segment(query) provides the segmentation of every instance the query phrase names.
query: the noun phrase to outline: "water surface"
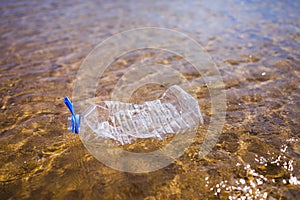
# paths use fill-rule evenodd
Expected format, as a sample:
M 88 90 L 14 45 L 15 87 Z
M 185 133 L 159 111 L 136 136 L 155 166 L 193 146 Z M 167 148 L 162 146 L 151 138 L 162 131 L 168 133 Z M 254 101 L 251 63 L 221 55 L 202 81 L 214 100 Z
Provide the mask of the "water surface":
M 300 116 L 300 26 L 300 1 L 239 1 L 231 0 L 214 2 L 210 1 L 169 2 L 158 1 L 49 1 L 43 2 L 34 0 L 0 2 L 0 64 L 0 109 L 0 195 L 1 199 L 198 199 L 233 199 L 238 198 L 261 199 L 297 199 L 300 195 L 300 148 L 299 144 Z M 199 160 L 198 152 L 202 142 L 201 135 L 208 126 L 210 114 L 210 97 L 204 83 L 200 81 L 199 76 L 182 58 L 169 54 L 142 51 L 119 58 L 105 74 L 110 77 L 99 81 L 98 96 L 109 95 L 113 86 L 126 68 L 132 63 L 156 55 L 154 60 L 158 63 L 174 65 L 181 63 L 179 69 L 194 86 L 194 90 L 204 116 L 205 125 L 199 129 L 195 141 L 177 161 L 163 169 L 146 174 L 133 174 L 116 171 L 104 165 L 91 156 L 82 144 L 78 136 L 66 131 L 68 111 L 63 103 L 63 96 L 71 96 L 77 71 L 82 61 L 95 45 L 115 33 L 133 28 L 146 26 L 164 27 L 184 32 L 204 46 L 217 64 L 225 84 L 227 99 L 227 106 L 226 122 L 217 144 L 209 155 Z M 155 86 L 139 91 L 145 94 L 160 87 Z M 133 101 L 144 101 L 143 96 L 135 94 Z

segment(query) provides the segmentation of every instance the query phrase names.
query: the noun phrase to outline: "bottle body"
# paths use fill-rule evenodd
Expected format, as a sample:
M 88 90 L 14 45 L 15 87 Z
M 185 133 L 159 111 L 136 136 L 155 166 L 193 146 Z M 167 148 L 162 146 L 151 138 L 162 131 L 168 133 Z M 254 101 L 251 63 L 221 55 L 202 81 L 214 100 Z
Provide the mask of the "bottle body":
M 183 134 L 187 131 L 197 129 L 199 123 L 203 124 L 203 120 L 197 100 L 187 93 L 181 88 L 175 85 L 167 89 L 161 98 L 139 104 L 126 103 L 115 101 L 103 101 L 96 104 L 92 104 L 86 111 L 81 114 L 80 125 L 80 136 L 84 143 L 90 145 L 121 145 L 130 144 L 139 139 L 153 138 L 161 140 L 172 134 Z

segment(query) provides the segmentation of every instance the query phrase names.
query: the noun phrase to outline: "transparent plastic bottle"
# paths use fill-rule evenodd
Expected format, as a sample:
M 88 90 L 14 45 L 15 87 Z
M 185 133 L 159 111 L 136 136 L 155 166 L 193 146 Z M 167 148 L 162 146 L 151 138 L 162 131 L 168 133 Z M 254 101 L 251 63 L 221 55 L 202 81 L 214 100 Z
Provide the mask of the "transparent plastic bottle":
M 170 134 L 183 134 L 189 130 L 194 130 L 198 128 L 199 123 L 203 124 L 203 120 L 197 100 L 183 90 L 183 89 L 176 85 L 174 85 L 167 89 L 164 93 L 161 98 L 151 101 L 144 102 L 143 104 L 138 104 L 126 103 L 115 101 L 102 101 L 96 104 L 92 104 L 80 115 L 75 114 L 70 100 L 66 97 L 65 102 L 72 114 L 69 118 L 69 127 L 68 129 L 75 133 L 80 133 L 81 138 L 88 144 L 99 145 L 103 144 L 108 145 L 118 145 L 131 144 L 137 139 L 141 139 L 152 138 L 161 140 Z

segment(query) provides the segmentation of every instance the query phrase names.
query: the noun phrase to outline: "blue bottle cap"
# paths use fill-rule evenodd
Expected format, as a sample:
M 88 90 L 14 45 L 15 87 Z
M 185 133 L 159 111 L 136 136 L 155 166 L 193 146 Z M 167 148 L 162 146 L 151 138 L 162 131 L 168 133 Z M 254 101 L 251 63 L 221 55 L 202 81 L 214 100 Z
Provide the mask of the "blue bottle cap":
M 73 106 L 69 98 L 67 97 L 65 97 L 64 100 L 64 102 L 70 111 L 72 115 L 68 117 L 68 130 L 72 131 L 74 133 L 78 134 L 80 130 L 80 115 L 76 114 L 75 114 Z

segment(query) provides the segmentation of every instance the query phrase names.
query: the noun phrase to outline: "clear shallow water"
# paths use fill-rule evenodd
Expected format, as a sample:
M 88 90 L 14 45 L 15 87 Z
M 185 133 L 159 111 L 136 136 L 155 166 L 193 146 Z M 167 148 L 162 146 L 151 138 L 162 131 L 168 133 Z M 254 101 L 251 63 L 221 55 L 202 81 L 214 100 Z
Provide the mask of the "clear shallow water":
M 0 3 L 1 66 L 0 79 L 1 108 L 0 119 L 0 164 L 1 198 L 6 199 L 155 199 L 225 199 L 237 197 L 259 197 L 269 199 L 297 199 L 300 195 L 299 189 L 300 169 L 299 149 L 300 111 L 300 76 L 299 72 L 300 60 L 299 50 L 300 44 L 300 17 L 298 13 L 300 6 L 298 1 L 275 2 L 271 1 L 227 1 L 215 3 L 192 1 L 188 3 L 154 1 L 150 2 L 96 1 L 49 1 L 42 3 L 38 1 L 12 1 Z M 199 136 L 181 158 L 166 168 L 147 174 L 132 174 L 116 171 L 105 166 L 92 157 L 82 145 L 79 137 L 66 131 L 68 112 L 61 99 L 66 95 L 71 96 L 77 71 L 82 60 L 95 45 L 115 33 L 132 28 L 152 26 L 164 27 L 181 31 L 189 35 L 204 46 L 218 65 L 224 80 L 228 104 L 226 122 L 217 145 L 205 159 L 199 159 L 198 153 L 201 142 L 201 133 L 206 130 L 211 115 L 209 94 L 201 82 L 194 85 L 201 109 L 204 114 L 205 126 L 199 129 Z M 116 79 L 122 72 L 123 67 L 150 55 L 143 52 L 138 55 L 132 54 L 112 64 L 111 71 L 104 73 L 110 77 L 99 82 L 99 89 L 97 95 L 108 95 Z M 192 82 L 197 83 L 199 76 L 188 65 L 183 63 L 182 73 Z M 176 65 L 181 58 L 166 54 L 156 59 L 158 63 L 168 63 Z M 134 149 L 139 147 L 131 146 L 125 148 Z

